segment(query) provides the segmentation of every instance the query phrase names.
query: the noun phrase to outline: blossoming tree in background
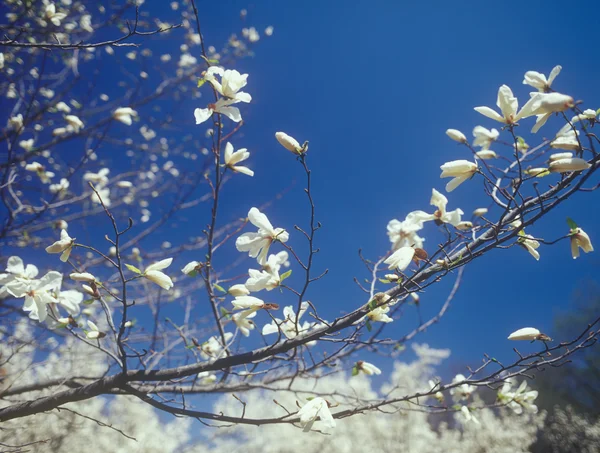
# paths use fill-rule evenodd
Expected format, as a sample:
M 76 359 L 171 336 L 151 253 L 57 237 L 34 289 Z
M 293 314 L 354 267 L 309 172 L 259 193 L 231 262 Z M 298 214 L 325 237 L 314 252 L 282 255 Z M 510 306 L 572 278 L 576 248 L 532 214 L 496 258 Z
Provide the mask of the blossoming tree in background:
M 451 414 L 469 429 L 485 421 L 496 420 L 495 407 L 506 417 L 531 417 L 537 425 L 534 384 L 527 382 L 531 371 L 556 366 L 597 341 L 599 319 L 592 319 L 573 337 L 553 340 L 532 325 L 507 334 L 508 339 L 538 342 L 538 352 L 516 356 L 511 364 L 489 358 L 476 368 L 445 383 L 426 365 L 409 384 L 396 372 L 380 392 L 372 389 L 367 379 L 383 372 L 370 362 L 373 351 L 392 356 L 411 342 L 425 365 L 438 364 L 446 353 L 415 345 L 412 340 L 444 316 L 461 282 L 463 271 L 474 259 L 516 246 L 539 261 L 543 245 L 560 247 L 570 242 L 564 259 L 593 251 L 591 228 L 569 219 L 562 237 L 545 239 L 535 235 L 535 222 L 579 191 L 596 189 L 594 174 L 600 164 L 593 133 L 597 112 L 554 89 L 560 65 L 548 76 L 529 70 L 522 83 L 534 89 L 522 106 L 507 84 L 498 88 L 497 109 L 476 106 L 483 123 L 474 125 L 472 142 L 460 131 L 448 128 L 447 135 L 460 144 L 452 160 L 439 163 L 446 193 L 432 187 L 430 205 L 391 220 L 386 228 L 392 248 L 377 257 L 362 257 L 368 272 L 363 298 L 345 303 L 344 312 L 329 320 L 318 314 L 325 301 L 310 293 L 313 283 L 327 276 L 314 270 L 318 247 L 318 206 L 312 188 L 309 143 L 273 129 L 273 145 L 289 151 L 289 172 L 296 167 L 304 176 L 309 218 L 273 222 L 278 204 L 259 199 L 249 211 L 237 207 L 233 215 L 223 210 L 224 200 L 236 201 L 227 184 L 234 178 L 265 177 L 243 142 L 244 115 L 252 106 L 252 76 L 234 70 L 236 60 L 250 54 L 261 33 L 249 26 L 218 50 L 201 33 L 202 13 L 191 0 L 169 4 L 177 23 L 166 23 L 144 14 L 144 7 L 125 3 L 109 6 L 77 1 L 56 3 L 44 2 L 9 2 L 0 57 L 1 85 L 4 98 L 0 192 L 3 214 L 0 235 L 4 272 L 0 276 L 3 345 L 0 420 L 16 432 L 11 445 L 26 446 L 59 434 L 25 429 L 53 413 L 95 420 L 114 432 L 120 405 L 136 400 L 135 411 L 154 421 L 152 409 L 214 425 L 275 425 L 276 429 L 349 433 L 364 413 L 376 429 L 386 413 L 411 413 L 417 425 L 430 413 Z M 454 279 L 454 286 L 437 314 L 410 331 L 396 326 L 400 313 L 418 306 L 421 292 L 443 279 Z M 452 201 L 452 193 L 468 186 L 489 196 L 490 208 L 477 208 L 470 217 Z M 564 119 L 564 126 L 550 139 L 528 144 L 524 137 L 532 129 L 530 143 L 551 115 Z M 188 239 L 171 234 L 171 228 L 187 221 L 198 234 Z M 234 400 L 207 405 L 205 394 L 232 394 Z M 101 75 L 109 68 L 124 73 L 116 85 Z M 177 39 L 177 52 L 165 54 L 165 41 Z M 439 226 L 434 237 L 421 237 L 427 224 Z M 190 110 L 187 123 L 176 120 L 175 112 Z M 478 396 L 482 389 L 494 390 L 492 399 Z M 109 395 L 115 395 L 109 411 L 102 411 Z M 187 433 L 188 421 L 172 425 Z M 88 401 L 90 415 L 79 413 Z M 272 392 L 267 404 L 261 391 Z

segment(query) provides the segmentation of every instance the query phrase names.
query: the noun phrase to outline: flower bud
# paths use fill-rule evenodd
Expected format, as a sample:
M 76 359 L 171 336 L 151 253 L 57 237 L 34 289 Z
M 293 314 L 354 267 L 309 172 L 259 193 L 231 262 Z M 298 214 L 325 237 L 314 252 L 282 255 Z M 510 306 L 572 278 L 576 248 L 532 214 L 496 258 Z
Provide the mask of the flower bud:
M 533 168 L 525 170 L 525 173 L 529 176 L 541 178 L 542 177 L 549 175 L 550 173 L 547 168 L 539 167 L 537 168 Z
M 95 285 L 92 286 L 94 287 L 91 287 L 87 285 L 82 285 L 82 288 L 85 293 L 95 299 L 99 299 L 100 295 Z
M 540 332 L 537 328 L 527 327 L 518 330 L 509 335 L 508 340 L 528 340 L 532 341 L 536 340 L 545 341 L 551 341 L 551 339 L 546 335 Z
M 490 150 L 484 150 L 480 151 L 475 153 L 475 154 L 478 158 L 483 160 L 494 159 L 498 157 L 496 153 L 494 151 Z
M 586 170 L 592 166 L 588 162 L 581 158 L 567 158 L 565 159 L 559 159 L 551 162 L 549 168 L 549 172 L 557 172 L 562 173 L 579 171 Z
M 232 297 L 246 296 L 250 294 L 250 292 L 246 287 L 244 284 L 236 284 L 229 288 L 228 292 Z
M 90 282 L 94 282 L 95 278 L 92 274 L 88 273 L 71 273 L 70 276 L 71 279 L 77 281 Z
M 301 146 L 297 140 L 283 132 L 276 132 L 275 136 L 279 143 L 285 148 L 291 152 L 299 155 L 304 153 L 305 149 Z
M 550 155 L 548 161 L 550 163 L 560 159 L 566 159 L 571 158 L 573 157 L 573 153 L 569 152 L 562 152 L 560 153 L 555 153 Z
M 456 129 L 449 129 L 445 132 L 451 139 L 456 141 L 460 143 L 467 143 L 467 141 L 466 137 L 463 133 Z
M 458 223 L 454 226 L 458 229 L 462 231 L 467 231 L 473 228 L 473 223 L 469 221 L 463 221 Z

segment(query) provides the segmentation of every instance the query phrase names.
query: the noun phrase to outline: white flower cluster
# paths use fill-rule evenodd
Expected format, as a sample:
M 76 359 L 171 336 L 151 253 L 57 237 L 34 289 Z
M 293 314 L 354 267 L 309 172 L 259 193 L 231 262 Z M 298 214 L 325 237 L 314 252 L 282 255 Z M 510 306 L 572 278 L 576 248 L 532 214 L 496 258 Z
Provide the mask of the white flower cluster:
M 83 293 L 73 290 L 61 291 L 63 274 L 52 270 L 40 278 L 36 278 L 39 272 L 37 267 L 30 264 L 25 266 L 22 259 L 17 256 L 11 256 L 7 262 L 6 273 L 0 273 L 0 298 L 11 296 L 17 298 L 24 298 L 23 310 L 29 313 L 29 318 L 42 322 L 46 320 L 50 312 L 58 322 L 63 322 L 58 307 L 63 308 L 71 317 L 79 314 L 80 309 L 79 305 L 83 299 Z

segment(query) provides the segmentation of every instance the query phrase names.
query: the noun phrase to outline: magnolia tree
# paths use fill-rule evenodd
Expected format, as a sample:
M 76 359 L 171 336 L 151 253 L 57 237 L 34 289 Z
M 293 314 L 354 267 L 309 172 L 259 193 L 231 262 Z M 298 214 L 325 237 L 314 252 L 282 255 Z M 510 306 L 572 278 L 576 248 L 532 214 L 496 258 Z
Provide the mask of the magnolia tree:
M 176 432 L 185 432 L 191 419 L 210 426 L 273 425 L 319 432 L 348 431 L 366 414 L 376 424 L 389 412 L 417 423 L 434 413 L 451 413 L 469 426 L 494 417 L 493 409 L 518 418 L 535 414 L 537 392 L 526 381 L 537 370 L 559 366 L 597 341 L 599 319 L 591 319 L 574 337 L 551 339 L 534 326 L 524 326 L 507 338 L 537 342 L 537 352 L 525 355 L 517 351 L 509 364 L 491 358 L 450 380 L 422 376 L 409 386 L 397 372 L 380 391 L 369 387 L 364 378 L 382 373 L 372 362 L 373 354 L 397 355 L 420 334 L 443 318 L 459 286 L 466 266 L 483 255 L 516 246 L 538 261 L 540 244 L 572 247 L 565 260 L 594 250 L 589 235 L 570 218 L 563 236 L 545 240 L 536 236 L 535 223 L 568 198 L 597 188 L 593 175 L 600 165 L 595 134 L 596 111 L 553 88 L 561 67 L 556 65 L 548 77 L 531 70 L 524 75 L 523 107 L 507 84 L 498 88 L 497 109 L 477 107 L 483 125 L 474 125 L 472 141 L 458 129 L 445 131 L 458 144 L 453 161 L 439 163 L 446 193 L 432 189 L 430 206 L 389 221 L 387 228 L 391 248 L 374 257 L 363 257 L 367 284 L 359 284 L 365 296 L 345 303 L 345 311 L 332 319 L 319 315 L 324 303 L 310 289 L 328 273 L 315 271 L 319 241 L 319 208 L 312 189 L 309 144 L 281 132 L 274 133 L 273 147 L 289 154 L 289 171 L 304 174 L 307 216 L 274 225 L 270 220 L 278 205 L 271 200 L 258 200 L 250 210 L 229 203 L 237 198 L 227 183 L 239 178 L 262 178 L 243 142 L 243 114 L 252 108 L 252 78 L 232 68 L 274 30 L 246 26 L 219 46 L 201 33 L 202 13 L 192 1 L 171 2 L 168 22 L 146 15 L 143 4 L 44 0 L 6 2 L 10 12 L 3 16 L 0 91 L 4 97 L 0 193 L 4 212 L 0 233 L 5 272 L 0 277 L 3 340 L 0 421 L 12 430 L 29 433 L 10 444 L 17 449 L 59 434 L 35 431 L 40 416 L 92 420 L 113 432 L 121 414 L 148 418 L 148 427 L 158 420 L 150 408 L 178 416 Z M 437 313 L 411 330 L 395 326 L 400 313 L 417 308 L 421 291 L 445 279 L 454 279 L 453 287 Z M 478 208 L 468 217 L 445 196 L 466 186 L 488 196 L 490 208 Z M 544 131 L 554 138 L 534 141 L 551 115 L 565 121 L 558 131 Z M 189 222 L 201 235 L 182 239 L 170 229 Z M 235 396 L 222 406 L 206 404 L 206 394 Z M 476 397 L 478 390 L 493 389 L 495 398 Z M 345 373 L 360 375 L 361 391 Z M 255 390 L 273 393 L 266 403 Z M 119 71 L 119 78 L 103 77 L 107 71 Z M 183 435 L 168 448 L 178 449 Z

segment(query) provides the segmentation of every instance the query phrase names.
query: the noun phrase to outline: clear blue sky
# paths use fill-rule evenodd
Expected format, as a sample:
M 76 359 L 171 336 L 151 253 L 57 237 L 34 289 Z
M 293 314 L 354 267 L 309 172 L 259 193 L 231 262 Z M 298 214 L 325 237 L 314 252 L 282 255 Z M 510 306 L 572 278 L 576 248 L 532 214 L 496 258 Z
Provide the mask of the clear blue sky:
M 446 183 L 439 179 L 439 164 L 469 155 L 445 135 L 446 128 L 458 128 L 470 137 L 474 126 L 498 127 L 472 109 L 479 105 L 494 106 L 499 85 L 509 84 L 523 105 L 531 90 L 521 83 L 527 69 L 548 73 L 557 63 L 564 67 L 553 87 L 585 101 L 585 107 L 597 109 L 600 89 L 594 80 L 600 64 L 589 44 L 595 41 L 600 5 L 549 1 L 515 2 L 392 2 L 372 1 L 240 2 L 199 2 L 206 43 L 220 43 L 238 19 L 239 9 L 248 8 L 247 23 L 261 30 L 268 25 L 276 27 L 273 37 L 259 41 L 255 58 L 240 61 L 237 69 L 250 74 L 247 90 L 253 95 L 253 103 L 242 111 L 247 125 L 236 145 L 250 148 L 256 176 L 252 181 L 241 181 L 235 202 L 244 209 L 267 199 L 303 176 L 291 158 L 273 139 L 274 131 L 283 130 L 301 140 L 310 140 L 309 162 L 313 171 L 317 216 L 324 226 L 317 238 L 321 250 L 316 269 L 330 268 L 329 276 L 308 295 L 329 316 L 354 307 L 364 298 L 352 282 L 352 277 L 367 277 L 356 253 L 359 246 L 372 259 L 387 251 L 386 223 L 393 218 L 402 219 L 411 209 L 427 210 L 432 186 L 441 191 Z M 596 253 L 572 261 L 567 241 L 553 247 L 542 247 L 539 263 L 519 247 L 496 251 L 467 267 L 464 283 L 444 320 L 417 339 L 436 347 L 452 348 L 454 360 L 476 364 L 484 352 L 503 359 L 514 357 L 507 335 L 517 328 L 531 325 L 550 332 L 554 314 L 567 307 L 572 293 L 582 280 L 596 278 L 599 260 Z M 596 194 L 581 194 L 527 232 L 550 240 L 566 232 L 565 216 L 571 216 L 595 238 L 600 238 Z M 267 212 L 276 225 L 288 225 L 305 216 L 307 205 L 299 185 Z M 481 185 L 472 180 L 449 195 L 450 208 L 459 207 L 468 213 L 481 205 Z M 422 296 L 423 314 L 432 313 L 440 306 L 452 282 L 446 280 Z M 387 334 L 394 337 L 416 323 L 414 315 L 390 325 Z M 442 239 L 433 226 L 424 231 L 429 248 Z M 537 139 L 556 133 L 558 123 L 555 119 L 542 129 Z M 529 143 L 538 143 L 522 128 Z M 536 346 L 518 344 L 525 351 Z

